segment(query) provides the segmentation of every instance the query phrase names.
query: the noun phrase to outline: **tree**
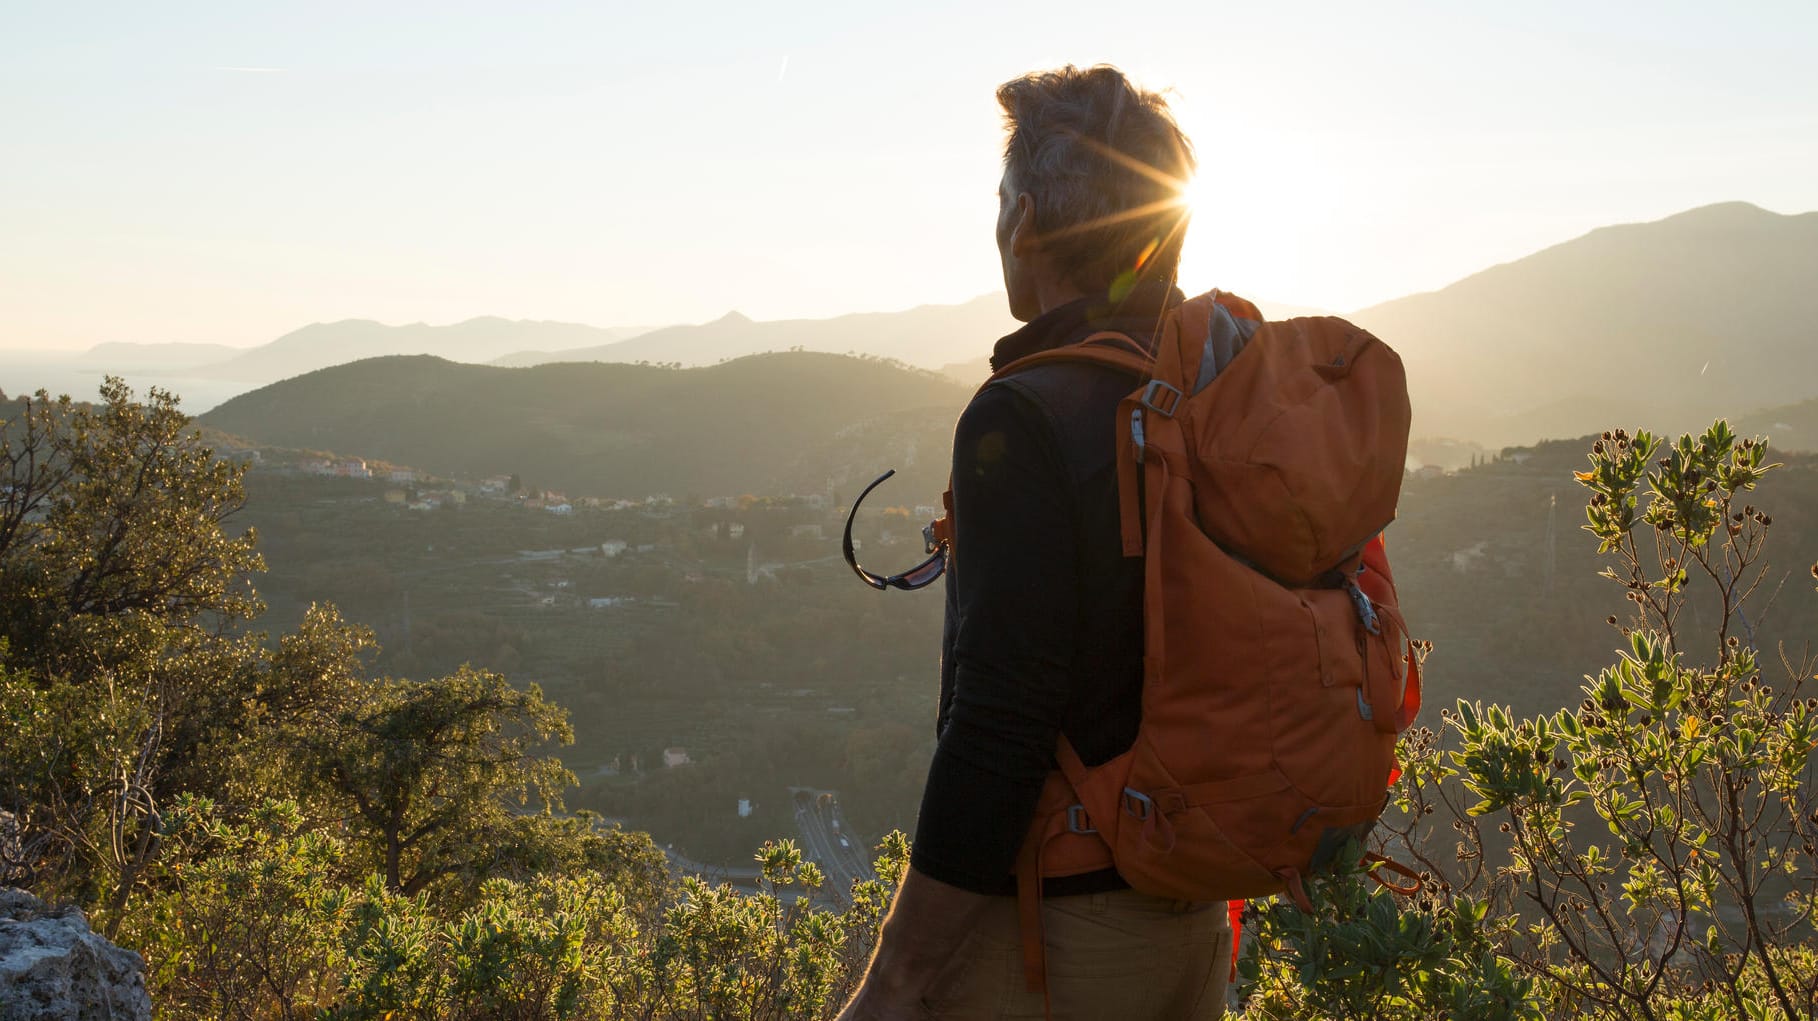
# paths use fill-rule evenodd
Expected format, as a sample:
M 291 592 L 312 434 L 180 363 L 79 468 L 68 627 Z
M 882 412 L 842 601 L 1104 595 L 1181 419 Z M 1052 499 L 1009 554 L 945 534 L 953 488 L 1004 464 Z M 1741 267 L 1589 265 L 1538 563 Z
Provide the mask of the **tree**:
M 90 407 L 38 393 L 14 419 L 0 423 L 0 591 L 0 625 L 11 642 L 9 662 L 47 676 L 142 662 L 147 652 L 131 634 L 96 626 L 103 620 L 128 620 L 166 629 L 217 629 L 255 615 L 262 609 L 245 579 L 262 568 L 252 533 L 230 534 L 224 524 L 244 504 L 243 464 L 216 458 L 179 410 L 176 397 L 155 387 L 141 404 L 118 378 L 109 377 L 101 389 L 102 405 Z
M 255 644 L 231 632 L 261 608 L 246 578 L 262 568 L 251 533 L 231 534 L 225 523 L 243 505 L 242 465 L 214 458 L 168 392 L 153 389 L 141 404 L 119 379 L 109 377 L 101 389 L 102 404 L 90 407 L 38 393 L 0 428 L 0 711 L 11 730 L 0 758 L 0 808 L 15 814 L 32 871 L 43 883 L 86 903 L 105 895 L 110 932 L 138 876 L 159 851 L 162 810 L 176 790 L 204 784 L 212 765 L 202 749 L 233 731 L 238 687 L 258 661 Z
M 543 744 L 573 740 L 564 709 L 545 700 L 538 688 L 516 689 L 498 674 L 464 668 L 450 676 L 429 681 L 385 680 L 368 682 L 352 705 L 304 722 L 297 730 L 298 758 L 327 789 L 350 803 L 350 843 L 363 846 L 391 891 L 410 897 L 445 879 L 462 876 L 469 887 L 490 876 L 525 875 L 553 865 L 577 866 L 597 849 L 586 821 L 557 816 L 563 791 L 576 780 L 555 758 L 540 753 Z

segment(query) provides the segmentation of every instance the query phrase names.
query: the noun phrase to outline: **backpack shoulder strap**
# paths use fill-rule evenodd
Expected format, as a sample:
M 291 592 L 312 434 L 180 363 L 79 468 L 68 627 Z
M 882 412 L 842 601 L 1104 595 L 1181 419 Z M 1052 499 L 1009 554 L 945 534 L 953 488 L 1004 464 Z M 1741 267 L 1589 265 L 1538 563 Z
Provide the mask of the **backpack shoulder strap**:
M 1127 334 L 1115 331 L 1102 331 L 1089 335 L 1076 343 L 1039 352 L 1017 359 L 996 372 L 981 386 L 981 390 L 1015 373 L 1045 365 L 1067 363 L 1096 365 L 1132 377 L 1133 394 L 1120 405 L 1117 441 L 1118 447 L 1117 466 L 1121 536 L 1125 555 L 1134 557 L 1143 555 L 1143 518 L 1139 469 L 1126 450 L 1139 434 L 1133 434 L 1131 412 L 1125 405 L 1141 394 L 1141 388 L 1155 376 L 1156 358 L 1143 345 Z
M 1034 353 L 1015 360 L 993 373 L 985 386 L 1018 372 L 1042 365 L 1063 362 L 1090 363 L 1144 378 L 1149 376 L 1153 367 L 1153 358 L 1133 339 L 1125 334 L 1113 331 L 1103 331 L 1090 335 L 1075 343 Z

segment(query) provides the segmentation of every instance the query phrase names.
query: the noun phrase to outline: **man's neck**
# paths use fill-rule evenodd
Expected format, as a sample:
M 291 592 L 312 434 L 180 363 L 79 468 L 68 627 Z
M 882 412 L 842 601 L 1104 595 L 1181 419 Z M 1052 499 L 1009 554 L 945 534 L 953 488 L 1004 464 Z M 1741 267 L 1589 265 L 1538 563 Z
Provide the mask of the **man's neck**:
M 1088 292 L 1064 280 L 1056 279 L 1036 281 L 1036 298 L 1040 314 L 1045 314 L 1055 309 L 1088 296 Z

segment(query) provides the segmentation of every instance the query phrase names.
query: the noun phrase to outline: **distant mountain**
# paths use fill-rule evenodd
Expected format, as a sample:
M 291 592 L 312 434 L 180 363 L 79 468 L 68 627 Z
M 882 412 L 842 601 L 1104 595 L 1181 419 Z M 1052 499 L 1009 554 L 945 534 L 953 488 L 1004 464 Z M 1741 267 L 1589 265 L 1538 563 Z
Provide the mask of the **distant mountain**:
M 1794 404 L 1774 407 L 1731 418 L 1732 424 L 1738 433 L 1745 436 L 1767 436 L 1772 450 L 1818 453 L 1818 398 Z
M 1523 259 L 1488 269 L 1435 292 L 1411 296 L 1351 314 L 1351 318 L 1398 348 L 1409 370 L 1417 434 L 1454 436 L 1497 446 L 1586 433 L 1621 424 L 1667 431 L 1698 427 L 1715 417 L 1818 396 L 1818 213 L 1779 215 L 1742 202 L 1695 209 L 1657 222 L 1605 227 Z
M 639 334 L 644 327 L 598 327 L 567 323 L 482 317 L 440 327 L 421 323 L 393 326 L 369 320 L 349 320 L 308 325 L 266 344 L 198 369 L 198 374 L 214 378 L 266 383 L 361 359 L 389 355 L 430 354 L 460 362 L 487 362 L 509 352 L 535 346 L 554 349 L 609 343 Z
M 993 293 L 959 305 L 926 305 L 899 312 L 853 314 L 829 319 L 754 321 L 735 311 L 711 323 L 666 327 L 613 343 L 584 348 L 520 351 L 497 360 L 494 364 L 518 366 L 563 361 L 680 363 L 686 366 L 710 365 L 724 360 L 769 351 L 801 350 L 879 356 L 930 369 L 988 354 L 993 342 L 1019 325 L 1009 316 L 1003 295 Z
M 379 459 L 449 476 L 471 478 L 515 472 L 527 485 L 581 495 L 640 497 L 655 493 L 717 495 L 813 491 L 916 461 L 924 478 L 893 485 L 895 502 L 924 503 L 941 491 L 953 422 L 970 391 L 932 373 L 898 367 L 881 361 L 802 352 L 753 356 L 709 367 L 683 369 L 617 364 L 560 364 L 518 369 L 460 364 L 425 356 L 376 358 L 329 368 L 243 394 L 201 417 L 201 424 L 263 444 Z
M 117 374 L 142 370 L 171 373 L 221 362 L 242 354 L 247 349 L 212 343 L 147 343 L 114 342 L 100 344 L 85 351 L 75 360 L 75 364 Z

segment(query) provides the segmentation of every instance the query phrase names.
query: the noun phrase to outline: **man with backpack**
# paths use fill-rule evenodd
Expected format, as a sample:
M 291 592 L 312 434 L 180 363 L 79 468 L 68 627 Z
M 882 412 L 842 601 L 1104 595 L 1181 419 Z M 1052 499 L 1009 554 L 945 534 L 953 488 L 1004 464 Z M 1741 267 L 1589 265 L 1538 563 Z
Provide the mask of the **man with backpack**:
M 1011 313 L 1027 325 L 996 343 L 991 376 L 956 426 L 949 513 L 936 528 L 946 554 L 947 602 L 937 746 L 922 802 L 912 858 L 869 970 L 842 1021 L 920 1017 L 1192 1019 L 1221 1017 L 1234 946 L 1226 900 L 1282 892 L 1305 901 L 1299 877 L 1363 835 L 1381 808 L 1394 739 L 1419 702 L 1378 534 L 1392 514 L 1406 446 L 1406 392 L 1392 351 L 1339 319 L 1267 324 L 1249 303 L 1218 292 L 1188 301 L 1173 284 L 1188 215 L 1180 196 L 1195 159 L 1161 96 L 1135 87 L 1114 67 L 1068 68 L 1016 78 L 997 91 L 1009 127 L 996 230 Z M 1219 448 L 1225 435 L 1253 450 L 1290 450 L 1268 464 Z

